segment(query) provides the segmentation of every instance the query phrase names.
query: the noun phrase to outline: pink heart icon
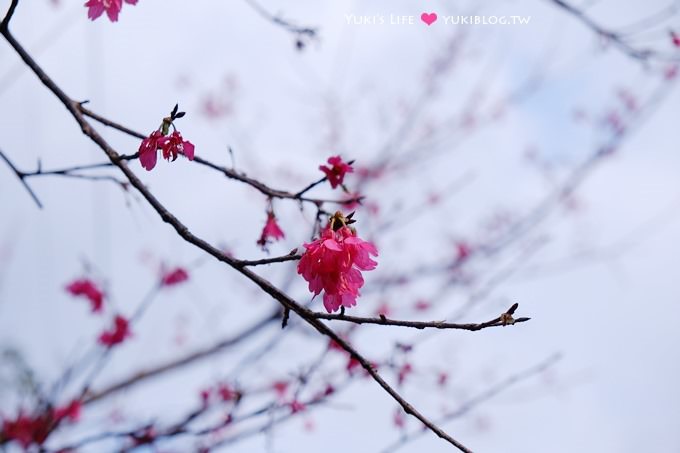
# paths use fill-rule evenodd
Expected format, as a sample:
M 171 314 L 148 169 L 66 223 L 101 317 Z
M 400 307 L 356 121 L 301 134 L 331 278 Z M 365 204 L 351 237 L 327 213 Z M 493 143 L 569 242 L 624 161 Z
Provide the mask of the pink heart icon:
M 422 13 L 421 16 L 421 20 L 429 26 L 437 20 L 437 14 L 433 12 L 431 13 Z

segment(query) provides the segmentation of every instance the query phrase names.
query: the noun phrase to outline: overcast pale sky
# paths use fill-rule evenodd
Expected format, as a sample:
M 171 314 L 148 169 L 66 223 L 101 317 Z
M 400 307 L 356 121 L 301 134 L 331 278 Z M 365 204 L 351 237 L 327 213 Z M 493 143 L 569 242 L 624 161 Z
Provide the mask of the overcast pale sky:
M 557 204 L 543 221 L 497 258 L 471 266 L 472 285 L 448 291 L 429 317 L 441 320 L 483 293 L 464 320 L 486 321 L 516 301 L 530 323 L 473 333 L 441 331 L 419 343 L 414 359 L 418 373 L 403 394 L 432 417 L 559 352 L 562 358 L 545 373 L 520 382 L 443 428 L 477 452 L 680 452 L 679 320 L 680 190 L 677 124 L 680 94 L 659 75 L 663 65 L 646 66 L 601 43 L 587 27 L 547 1 L 484 2 L 408 1 L 261 1 L 265 8 L 297 23 L 318 27 L 320 37 L 298 53 L 289 34 L 261 17 L 245 2 L 142 0 L 135 6 L 125 5 L 118 22 L 89 21 L 81 2 L 22 1 L 12 25 L 16 36 L 72 98 L 90 100 L 91 109 L 148 133 L 177 101 L 188 114 L 178 125 L 202 157 L 228 165 L 231 145 L 237 167 L 277 187 L 296 189 L 319 177 L 317 166 L 334 152 L 370 164 L 384 149 L 407 164 L 381 183 L 366 187 L 366 196 L 381 206 L 377 217 L 361 207 L 359 229 L 378 244 L 382 255 L 355 312 L 367 314 L 387 300 L 400 318 L 419 316 L 408 308 L 415 300 L 435 298 L 442 283 L 433 278 L 381 293 L 370 282 L 446 256 L 458 237 L 481 245 L 492 236 L 491 218 L 522 218 L 612 135 L 601 123 L 610 111 L 621 110 L 620 91 L 631 93 L 642 106 L 662 93 L 634 122 L 619 149 L 589 173 L 568 204 Z M 104 321 L 89 315 L 63 292 L 64 283 L 82 274 L 85 261 L 104 279 L 115 309 L 130 313 L 154 282 L 156 261 L 188 266 L 202 254 L 178 239 L 138 197 L 110 184 L 51 178 L 30 181 L 46 208 L 39 210 L 7 167 L 0 164 L 0 346 L 18 348 L 40 376 L 50 380 L 92 344 Z M 162 295 L 136 327 L 134 339 L 117 351 L 100 384 L 206 344 L 248 325 L 275 305 L 236 274 L 211 261 L 200 263 L 187 285 Z M 27 70 L 4 42 L 0 46 L 0 147 L 21 169 L 52 168 L 105 160 L 101 152 L 86 140 L 62 107 Z M 266 199 L 249 189 L 180 160 L 147 174 L 135 161 L 131 166 L 170 209 L 196 233 L 244 258 L 262 255 L 254 244 L 265 217 Z M 395 403 L 372 382 L 361 380 L 327 405 L 259 437 L 231 446 L 229 452 L 381 451 L 399 437 L 392 423 Z M 170 420 L 196 400 L 199 389 L 216 380 L 237 375 L 239 358 L 281 335 L 274 325 L 246 348 L 223 355 L 113 398 L 114 404 L 86 410 L 81 427 L 63 438 L 74 439 L 102 428 L 113 406 L 123 409 L 129 421 Z M 274 355 L 238 377 L 242 384 L 295 370 L 325 347 L 324 341 L 294 323 Z M 587 12 L 609 27 L 622 27 L 665 8 L 672 2 L 593 1 Z M 314 213 L 276 203 L 287 240 L 272 247 L 272 254 L 284 254 L 307 240 Z M 412 341 L 423 333 L 361 326 L 354 342 L 370 357 L 386 353 L 395 340 Z M 446 25 L 444 15 L 530 15 L 529 25 Z M 638 44 L 672 50 L 666 32 L 680 29 L 678 17 L 638 36 Z M 384 228 L 400 213 L 419 206 L 434 192 L 445 200 L 401 228 Z M 447 444 L 427 434 L 401 451 L 450 451 Z M 203 101 L 210 93 L 224 101 L 229 113 L 215 119 L 202 114 Z M 102 133 L 122 153 L 135 153 L 139 142 L 103 128 Z M 429 369 L 450 371 L 453 386 L 447 393 L 434 392 Z M 480 123 L 473 132 L 453 128 L 467 107 Z M 11 413 L 18 404 L 10 388 L 0 390 L 0 413 Z M 387 17 L 387 24 L 349 24 L 347 14 Z M 262 270 L 278 285 L 285 285 L 293 267 Z M 310 299 L 302 280 L 294 279 L 289 292 L 303 302 Z M 428 28 L 418 20 L 423 11 L 438 12 L 439 20 Z M 415 24 L 390 25 L 389 15 L 415 16 Z M 192 444 L 180 444 L 163 451 L 186 451 Z M 527 151 L 534 150 L 536 165 L 527 162 Z M 457 181 L 465 181 L 460 189 L 446 192 Z

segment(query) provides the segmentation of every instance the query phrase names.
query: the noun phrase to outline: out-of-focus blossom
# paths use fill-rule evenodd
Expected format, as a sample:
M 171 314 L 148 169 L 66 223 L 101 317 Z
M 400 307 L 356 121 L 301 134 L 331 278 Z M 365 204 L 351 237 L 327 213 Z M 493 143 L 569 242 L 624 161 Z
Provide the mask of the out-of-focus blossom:
M 320 165 L 319 169 L 324 172 L 332 188 L 335 189 L 339 185 L 343 184 L 345 175 L 354 171 L 354 170 L 350 164 L 343 161 L 340 156 L 334 156 L 327 159 L 328 166 Z
M 107 347 L 111 347 L 121 343 L 131 336 L 131 332 L 129 326 L 129 321 L 122 316 L 118 315 L 114 319 L 114 323 L 110 330 L 102 332 L 99 338 L 99 343 Z
M 53 428 L 58 424 L 64 420 L 74 422 L 78 420 L 80 416 L 81 404 L 79 400 L 75 400 L 66 405 L 47 410 L 34 416 L 27 415 L 24 411 L 20 411 L 16 418 L 12 419 L 7 419 L 3 418 L 0 426 L 2 427 L 0 439 L 4 439 L 17 442 L 25 451 L 32 445 L 41 446 L 46 440 Z
M 167 287 L 177 285 L 186 281 L 189 279 L 189 274 L 183 267 L 178 267 L 168 271 L 164 271 L 161 278 L 161 286 Z
M 88 9 L 88 19 L 94 20 L 101 16 L 105 12 L 111 22 L 116 22 L 123 5 L 123 0 L 89 0 L 84 4 Z M 125 0 L 125 3 L 135 5 L 138 0 Z
M 268 243 L 272 240 L 277 241 L 285 237 L 284 233 L 278 224 L 275 216 L 273 212 L 269 211 L 267 220 L 259 238 L 257 242 L 264 250 Z
M 102 313 L 104 294 L 92 280 L 85 278 L 75 280 L 66 286 L 66 291 L 75 296 L 84 296 L 90 303 L 92 312 L 97 313 Z

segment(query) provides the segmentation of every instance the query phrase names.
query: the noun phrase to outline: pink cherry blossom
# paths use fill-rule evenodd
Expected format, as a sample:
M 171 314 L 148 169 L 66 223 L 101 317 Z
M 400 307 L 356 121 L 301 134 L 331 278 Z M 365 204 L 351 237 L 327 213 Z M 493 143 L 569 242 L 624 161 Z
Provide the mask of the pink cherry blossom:
M 340 156 L 334 156 L 327 159 L 329 166 L 320 165 L 319 169 L 326 174 L 326 177 L 334 190 L 339 185 L 343 184 L 345 175 L 354 171 L 353 167 L 350 164 L 343 162 Z
M 172 286 L 185 282 L 189 279 L 189 274 L 183 267 L 178 267 L 168 271 L 164 271 L 161 280 L 161 285 L 165 287 Z
M 92 313 L 100 313 L 103 308 L 103 301 L 104 295 L 103 293 L 92 280 L 85 278 L 75 280 L 66 286 L 66 290 L 73 296 L 82 296 L 89 300 L 91 307 Z
M 155 167 L 157 160 L 157 150 L 160 145 L 160 141 L 164 138 L 162 134 L 159 130 L 155 130 L 146 138 L 141 142 L 139 149 L 139 160 L 142 165 L 147 171 L 151 171 Z
M 111 347 L 121 343 L 131 336 L 131 332 L 129 328 L 129 321 L 125 318 L 123 316 L 117 315 L 114 320 L 114 324 L 110 330 L 102 332 L 99 338 L 99 343 L 107 347 Z
M 111 22 L 115 22 L 118 20 L 118 16 L 123 5 L 123 0 L 88 0 L 84 6 L 88 7 L 88 19 L 94 20 L 101 16 L 105 12 Z M 135 5 L 138 0 L 125 0 L 125 3 Z
M 159 145 L 162 150 L 163 159 L 175 161 L 179 155 L 183 155 L 190 160 L 194 160 L 194 146 L 191 142 L 183 140 L 183 139 L 179 131 L 174 131 L 171 135 L 164 137 L 159 141 Z
M 190 160 L 194 160 L 194 155 L 195 147 L 191 142 L 184 140 L 180 132 L 176 131 L 166 137 L 160 130 L 155 130 L 149 136 L 142 140 L 139 149 L 139 159 L 142 167 L 149 171 L 153 169 L 157 162 L 157 150 L 161 148 L 163 159 L 175 161 L 179 155 L 183 155 Z
M 274 213 L 270 211 L 268 213 L 268 218 L 257 242 L 264 250 L 271 239 L 276 240 L 281 239 L 285 237 L 284 233 L 279 226 L 276 220 Z
M 359 290 L 364 283 L 361 271 L 368 271 L 374 269 L 377 264 L 370 256 L 377 256 L 378 252 L 374 245 L 357 237 L 355 232 L 345 225 L 335 231 L 330 226 L 322 231 L 320 238 L 310 243 L 304 244 L 306 250 L 299 261 L 297 271 L 308 283 L 309 290 L 316 295 L 324 291 L 323 302 L 326 309 L 329 313 L 339 310 L 341 306 L 350 308 L 356 304 L 356 298 L 360 295 Z

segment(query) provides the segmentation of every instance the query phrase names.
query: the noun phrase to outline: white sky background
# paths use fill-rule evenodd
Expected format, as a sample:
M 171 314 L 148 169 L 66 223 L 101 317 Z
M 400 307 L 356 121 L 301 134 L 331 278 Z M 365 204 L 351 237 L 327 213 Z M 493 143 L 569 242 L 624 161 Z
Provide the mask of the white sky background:
M 502 211 L 516 218 L 524 215 L 607 137 L 598 121 L 619 103 L 616 94 L 622 88 L 645 100 L 661 82 L 657 68 L 647 68 L 614 50 L 603 50 L 591 31 L 547 2 L 534 0 L 454 7 L 451 2 L 316 2 L 262 3 L 299 24 L 318 26 L 321 38 L 302 53 L 295 51 L 290 35 L 258 16 L 245 2 L 141 0 L 137 6 L 125 5 L 118 23 L 88 21 L 80 1 L 55 8 L 48 1 L 23 1 L 14 18 L 13 32 L 71 97 L 90 100 L 92 109 L 144 132 L 151 132 L 176 101 L 188 115 L 177 124 L 202 157 L 228 165 L 227 144 L 234 149 L 237 168 L 274 186 L 296 189 L 319 177 L 318 164 L 334 153 L 370 163 L 421 96 L 433 60 L 454 61 L 403 139 L 390 149 L 395 154 L 423 141 L 429 145 L 410 160 L 406 170 L 368 188 L 366 195 L 382 207 L 377 219 L 361 208 L 359 230 L 379 243 L 380 267 L 366 276 L 368 281 L 451 255 L 455 237 L 483 243 L 489 218 Z M 416 376 L 403 395 L 431 416 L 558 351 L 564 358 L 546 374 L 513 387 L 444 428 L 475 451 L 530 452 L 679 452 L 680 406 L 678 258 L 680 250 L 680 188 L 677 125 L 680 95 L 670 87 L 658 108 L 576 192 L 576 211 L 558 207 L 542 225 L 496 261 L 473 263 L 471 270 L 484 281 L 508 263 L 516 270 L 464 319 L 475 322 L 492 318 L 516 300 L 531 323 L 473 333 L 443 331 L 415 352 Z M 155 280 L 155 267 L 142 256 L 185 266 L 201 255 L 183 242 L 143 203 L 110 184 L 46 178 L 29 182 L 46 207 L 40 212 L 10 171 L 0 164 L 0 345 L 18 347 L 40 375 L 49 378 L 85 351 L 108 320 L 90 316 L 82 303 L 64 295 L 63 284 L 82 273 L 85 259 L 105 278 L 115 308 L 129 314 Z M 191 283 L 162 295 L 135 330 L 135 338 L 117 352 L 100 384 L 236 332 L 275 306 L 236 274 L 211 261 L 192 274 Z M 39 157 L 44 169 L 104 160 L 102 153 L 86 140 L 62 107 L 4 44 L 0 45 L 0 147 L 22 169 L 33 169 Z M 146 174 L 136 162 L 130 165 L 169 208 L 198 235 L 229 246 L 239 258 L 261 256 L 255 244 L 265 217 L 265 197 L 180 159 Z M 380 451 L 398 436 L 391 422 L 395 404 L 371 382 L 361 381 L 326 407 L 274 430 L 271 447 L 273 452 Z M 181 414 L 203 386 L 229 375 L 243 351 L 223 355 L 115 398 L 115 404 L 141 423 L 158 414 Z M 537 75 L 542 83 L 495 122 L 465 136 L 450 127 L 470 101 L 478 112 L 493 112 L 500 99 Z M 240 380 L 291 372 L 298 366 L 289 356 L 314 357 L 325 345 L 316 335 L 290 334 L 276 355 Z M 384 294 L 366 293 L 355 312 L 369 315 L 383 300 L 395 306 L 395 317 L 413 318 L 412 303 L 437 293 L 439 282 L 428 280 Z M 668 5 L 664 2 L 621 2 L 600 0 L 588 11 L 603 24 L 622 27 Z M 275 203 L 287 238 L 272 247 L 273 254 L 284 254 L 307 239 L 312 213 L 301 216 L 295 204 Z M 361 326 L 355 342 L 370 358 L 389 350 L 394 340 L 416 339 L 423 333 Z M 419 15 L 423 10 L 439 12 L 440 21 L 431 26 L 347 25 L 344 14 Z M 446 26 L 441 15 L 470 13 L 532 15 L 529 26 Z M 200 114 L 201 98 L 225 85 L 225 79 L 235 80 L 232 115 L 214 121 Z M 406 207 L 419 206 L 431 193 L 441 193 L 442 204 L 404 227 L 383 234 L 379 226 Z M 440 319 L 464 304 L 473 289 L 459 288 L 447 294 L 428 319 Z M 450 371 L 453 386 L 449 394 L 432 393 L 431 367 Z M 679 28 L 677 18 L 639 41 L 670 51 L 667 27 Z M 136 152 L 139 142 L 101 127 L 103 135 L 122 153 Z M 447 445 L 428 434 L 402 451 L 448 451 Z M 99 430 L 108 412 L 97 409 L 84 412 L 83 430 Z M 538 238 L 551 241 L 529 260 L 517 259 L 523 246 Z M 548 179 L 522 157 L 533 148 L 550 169 Z M 1 412 L 13 412 L 17 402 L 9 388 L 0 389 Z M 464 33 L 462 54 L 455 60 L 445 52 L 453 36 Z M 257 437 L 229 451 L 264 451 L 265 437 Z M 288 275 L 286 266 L 262 271 L 281 285 Z M 296 279 L 290 293 L 302 301 L 309 300 L 302 279 Z M 472 180 L 454 193 L 441 192 L 455 181 Z M 277 335 L 275 326 L 257 338 L 260 345 Z M 179 330 L 188 340 L 180 347 L 173 341 Z M 586 121 L 574 121 L 575 110 L 586 111 Z M 316 429 L 308 433 L 303 422 L 312 419 Z

